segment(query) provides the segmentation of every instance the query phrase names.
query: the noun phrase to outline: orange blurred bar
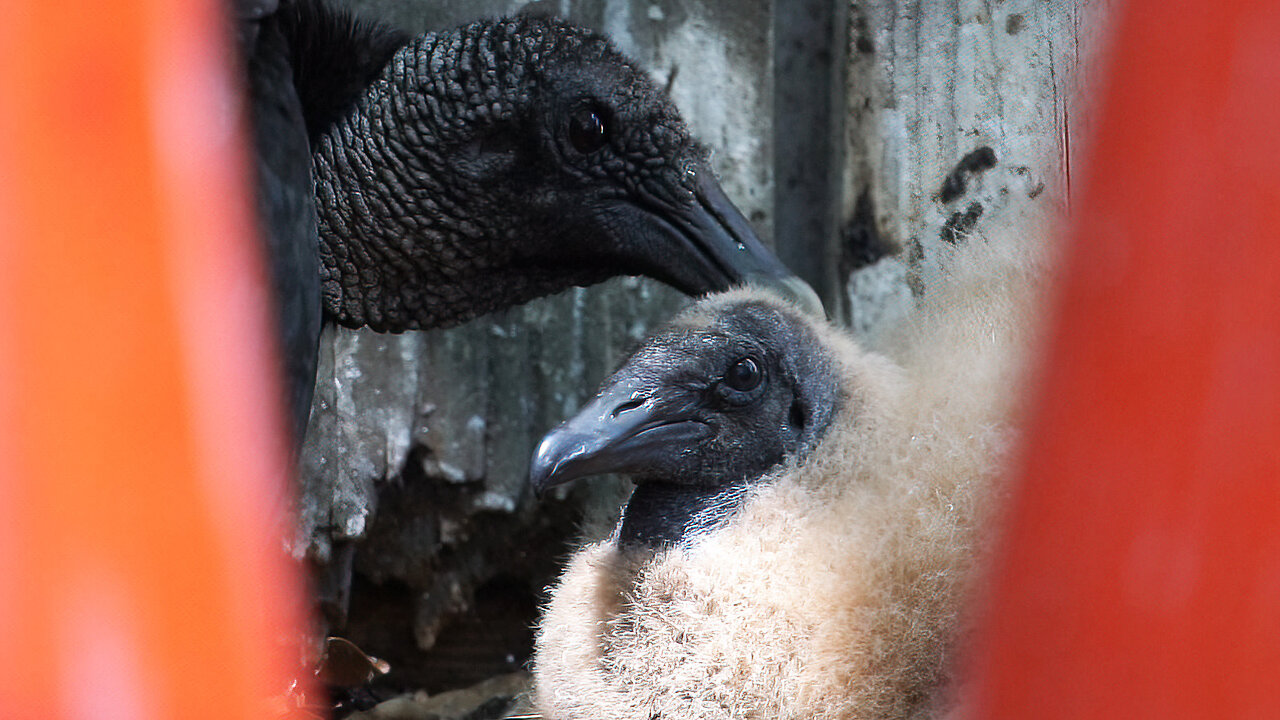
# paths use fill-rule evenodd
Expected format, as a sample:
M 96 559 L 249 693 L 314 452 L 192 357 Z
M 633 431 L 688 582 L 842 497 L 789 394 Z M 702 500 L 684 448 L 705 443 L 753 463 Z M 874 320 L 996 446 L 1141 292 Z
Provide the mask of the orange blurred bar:
M 266 698 L 283 692 L 295 668 L 287 649 L 301 627 L 299 578 L 281 551 L 286 466 L 281 419 L 271 369 L 266 287 L 244 190 L 237 94 L 230 80 L 215 5 L 205 0 L 120 1 L 86 4 L 12 0 L 0 6 L 0 449 L 0 711 L 4 718 L 266 718 Z
M 968 715 L 980 718 L 1280 718 L 1280 315 L 1280 4 L 1271 1 L 1211 2 L 1130 1 L 1119 17 L 1090 176 L 1079 205 L 1041 390 L 974 666 L 976 691 Z

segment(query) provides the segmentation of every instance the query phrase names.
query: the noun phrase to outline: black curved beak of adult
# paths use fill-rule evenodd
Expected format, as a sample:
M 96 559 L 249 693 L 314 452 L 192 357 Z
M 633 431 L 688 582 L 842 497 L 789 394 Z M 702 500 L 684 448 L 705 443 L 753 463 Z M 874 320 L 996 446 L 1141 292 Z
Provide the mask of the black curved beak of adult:
M 771 289 L 809 311 L 825 317 L 821 302 L 810 286 L 792 273 L 759 239 L 744 216 L 725 194 L 709 167 L 703 166 L 696 170 L 693 203 L 670 204 L 654 201 L 645 207 L 665 230 L 663 234 L 684 252 L 659 254 L 659 265 L 654 268 L 654 275 L 690 295 L 697 295 L 741 285 L 763 286 Z M 679 266 L 666 262 L 680 258 Z M 684 258 L 695 258 L 693 263 L 684 262 Z
M 613 472 L 635 474 L 667 466 L 680 454 L 679 449 L 695 445 L 713 434 L 711 426 L 695 418 L 691 403 L 644 392 L 635 382 L 621 382 L 607 388 L 576 415 L 554 429 L 542 439 L 531 462 L 530 484 L 539 498 L 550 488 L 579 478 Z

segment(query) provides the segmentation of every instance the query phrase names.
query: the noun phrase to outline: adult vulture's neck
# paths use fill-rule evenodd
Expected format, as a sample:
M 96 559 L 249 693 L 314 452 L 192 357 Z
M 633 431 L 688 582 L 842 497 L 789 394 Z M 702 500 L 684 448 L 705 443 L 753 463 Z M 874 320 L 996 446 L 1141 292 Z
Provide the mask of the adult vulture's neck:
M 510 119 L 522 91 L 510 68 L 501 68 L 476 34 L 477 26 L 418 37 L 399 50 L 350 111 L 317 139 L 313 152 L 325 310 L 341 324 L 390 331 L 446 326 L 590 279 L 567 272 L 561 282 L 551 282 L 545 269 L 513 267 L 512 246 L 518 236 L 531 230 L 502 221 L 510 218 L 510 207 L 500 207 L 500 184 L 485 176 L 481 146 Z M 494 82 L 478 86 L 477 77 Z

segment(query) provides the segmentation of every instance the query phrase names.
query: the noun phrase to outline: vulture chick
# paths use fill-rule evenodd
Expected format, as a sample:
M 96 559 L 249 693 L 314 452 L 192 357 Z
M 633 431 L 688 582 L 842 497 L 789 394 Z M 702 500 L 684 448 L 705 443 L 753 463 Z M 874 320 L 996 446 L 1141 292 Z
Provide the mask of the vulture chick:
M 412 38 L 314 0 L 232 0 L 244 60 L 258 160 L 258 201 L 270 252 L 296 427 L 301 433 L 309 407 L 322 314 L 345 326 L 394 332 L 442 327 L 576 285 L 590 285 L 617 275 L 647 275 L 694 295 L 753 280 L 780 283 L 816 303 L 812 291 L 794 279 L 761 242 L 715 181 L 705 149 L 693 139 L 668 97 L 600 34 L 550 19 L 526 17 L 485 21 Z
M 839 330 L 762 290 L 737 290 L 703 300 L 647 341 L 580 413 L 545 436 L 533 460 L 530 479 L 536 490 L 604 471 L 626 473 L 637 485 L 611 538 L 578 551 L 554 590 L 539 627 L 535 657 L 535 702 L 547 720 L 682 720 L 696 718 L 898 718 L 930 716 L 949 683 L 948 661 L 963 633 L 960 608 L 983 545 L 977 532 L 996 493 L 994 479 L 1013 432 L 1011 419 L 1037 272 L 976 240 L 954 259 L 947 290 L 934 295 L 888 356 L 867 351 Z

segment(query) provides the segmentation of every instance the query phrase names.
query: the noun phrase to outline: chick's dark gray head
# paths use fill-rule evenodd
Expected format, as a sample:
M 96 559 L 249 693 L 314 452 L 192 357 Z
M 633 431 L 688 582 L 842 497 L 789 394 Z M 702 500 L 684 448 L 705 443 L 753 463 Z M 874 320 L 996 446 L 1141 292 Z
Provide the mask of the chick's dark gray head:
M 599 395 L 574 417 L 548 434 L 539 446 L 531 467 L 531 481 L 536 491 L 580 477 L 608 472 L 627 473 L 638 483 L 698 489 L 725 488 L 755 481 L 783 461 L 806 452 L 819 441 L 840 401 L 831 358 L 807 320 L 790 307 L 768 300 L 745 299 L 700 307 L 647 341 L 605 384 Z

